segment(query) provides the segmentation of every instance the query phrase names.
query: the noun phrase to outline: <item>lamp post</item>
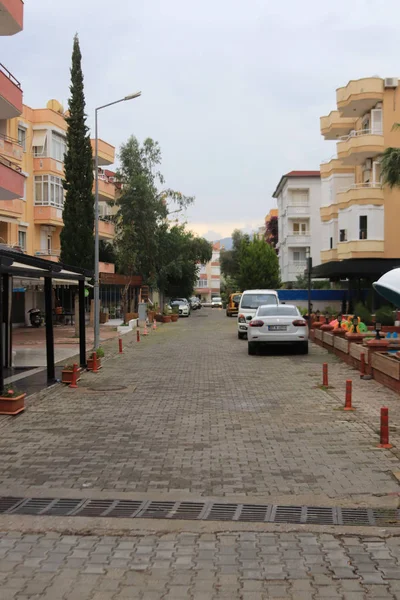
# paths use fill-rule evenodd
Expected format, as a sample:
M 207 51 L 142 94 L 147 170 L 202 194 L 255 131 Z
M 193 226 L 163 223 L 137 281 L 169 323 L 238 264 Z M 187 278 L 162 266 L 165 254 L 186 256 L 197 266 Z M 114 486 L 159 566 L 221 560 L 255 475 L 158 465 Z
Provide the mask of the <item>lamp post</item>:
M 134 99 L 142 95 L 140 91 L 102 106 L 95 108 L 95 240 L 94 291 L 94 349 L 97 350 L 99 346 L 100 338 L 100 309 L 99 286 L 99 190 L 98 169 L 99 165 L 98 154 L 98 111 L 116 104 Z
M 311 300 L 311 280 L 312 262 L 311 249 L 307 248 L 306 252 L 307 260 L 307 278 L 308 300 L 308 326 L 311 327 L 311 305 L 312 307 Z

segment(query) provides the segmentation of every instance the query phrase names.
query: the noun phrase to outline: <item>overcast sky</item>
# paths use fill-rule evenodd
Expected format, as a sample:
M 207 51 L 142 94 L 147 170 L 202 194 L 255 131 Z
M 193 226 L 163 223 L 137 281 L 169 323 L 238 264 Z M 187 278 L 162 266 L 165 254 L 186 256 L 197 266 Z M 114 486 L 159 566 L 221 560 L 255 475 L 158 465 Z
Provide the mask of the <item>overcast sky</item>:
M 320 162 L 335 153 L 334 144 L 323 141 L 319 131 L 319 117 L 335 109 L 335 90 L 351 79 L 376 75 L 383 77 L 398 76 L 400 4 L 398 0 L 340 0 L 329 3 L 318 0 L 117 0 L 25 0 L 24 32 L 10 38 L 0 38 L 0 60 L 22 82 L 25 103 L 36 108 L 43 107 L 50 98 L 57 98 L 67 107 L 70 62 L 73 34 L 78 31 L 81 44 L 89 125 L 93 123 L 94 107 L 139 90 L 143 93 L 141 98 L 101 112 L 100 136 L 117 147 L 132 133 L 141 140 L 149 136 L 159 141 L 163 154 L 163 170 L 168 186 L 196 196 L 196 204 L 187 214 L 191 228 L 211 239 L 229 235 L 234 227 L 257 228 L 274 202 L 271 196 L 281 175 L 293 169 L 318 169 Z

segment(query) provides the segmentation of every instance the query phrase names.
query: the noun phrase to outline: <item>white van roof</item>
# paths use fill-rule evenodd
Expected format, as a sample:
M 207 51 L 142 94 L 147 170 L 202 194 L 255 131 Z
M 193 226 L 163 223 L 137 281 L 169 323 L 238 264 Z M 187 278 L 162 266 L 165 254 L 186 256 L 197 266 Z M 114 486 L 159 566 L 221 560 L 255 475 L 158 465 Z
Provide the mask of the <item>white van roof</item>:
M 276 290 L 268 289 L 252 289 L 250 290 L 245 290 L 242 294 L 250 293 L 254 294 L 255 293 L 259 294 L 260 293 L 270 293 L 278 295 Z

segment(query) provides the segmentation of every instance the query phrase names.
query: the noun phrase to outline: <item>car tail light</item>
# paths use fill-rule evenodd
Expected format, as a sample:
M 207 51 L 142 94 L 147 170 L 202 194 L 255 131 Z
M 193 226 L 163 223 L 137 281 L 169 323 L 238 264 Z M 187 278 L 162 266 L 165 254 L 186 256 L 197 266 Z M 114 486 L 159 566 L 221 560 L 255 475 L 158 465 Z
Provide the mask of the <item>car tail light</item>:
M 305 327 L 307 324 L 305 320 L 299 319 L 293 321 L 293 325 L 296 327 Z
M 264 324 L 265 323 L 261 320 L 251 320 L 249 324 L 250 327 L 262 327 Z
M 238 321 L 241 323 L 244 323 L 245 321 L 245 316 L 242 314 L 241 313 L 238 317 Z

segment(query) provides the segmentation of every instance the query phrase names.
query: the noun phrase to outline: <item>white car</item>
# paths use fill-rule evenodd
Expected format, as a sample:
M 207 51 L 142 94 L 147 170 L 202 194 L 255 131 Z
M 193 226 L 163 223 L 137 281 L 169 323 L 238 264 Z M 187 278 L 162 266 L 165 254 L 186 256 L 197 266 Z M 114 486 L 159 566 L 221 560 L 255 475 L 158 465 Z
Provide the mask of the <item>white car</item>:
M 172 300 L 170 304 L 171 308 L 178 307 L 178 311 L 179 317 L 189 317 L 190 313 L 190 305 L 186 302 L 185 302 L 181 299 L 177 299 L 179 300 Z
M 221 297 L 215 297 L 211 299 L 211 307 L 214 308 L 222 308 L 222 301 Z
M 263 289 L 265 290 L 257 289 L 259 290 L 247 290 L 243 292 L 240 302 L 238 310 L 237 326 L 239 339 L 243 339 L 246 337 L 248 329 L 248 324 L 255 315 L 258 308 L 262 305 L 272 305 L 277 306 L 279 303 L 278 293 L 274 290 Z
M 295 305 L 281 304 L 274 306 L 260 306 L 257 311 L 253 319 L 249 323 L 248 334 L 248 355 L 254 355 L 258 346 L 262 344 L 283 344 L 290 345 L 296 348 L 303 354 L 308 354 L 308 328 L 306 322 Z

